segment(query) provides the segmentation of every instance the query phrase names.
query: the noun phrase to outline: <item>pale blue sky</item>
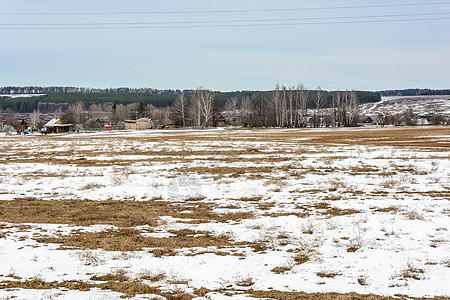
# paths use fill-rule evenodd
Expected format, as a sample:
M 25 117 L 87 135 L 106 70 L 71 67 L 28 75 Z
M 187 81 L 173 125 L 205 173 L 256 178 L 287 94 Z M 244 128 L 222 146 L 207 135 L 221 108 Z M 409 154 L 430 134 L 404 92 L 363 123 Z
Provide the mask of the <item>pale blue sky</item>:
M 157 14 L 96 14 L 84 15 L 62 14 L 0 14 L 0 35 L 2 40 L 0 50 L 0 86 L 17 85 L 104 87 L 149 87 L 161 89 L 192 89 L 202 86 L 209 89 L 225 91 L 257 89 L 268 90 L 279 84 L 290 86 L 302 83 L 309 88 L 374 90 L 412 88 L 450 88 L 450 2 L 445 4 L 433 5 L 316 10 L 268 11 L 260 12 Z M 154 1 L 132 0 L 126 1 L 0 0 L 0 13 L 147 12 L 179 12 L 212 10 L 216 11 L 285 8 L 327 8 L 339 6 L 354 6 L 433 3 L 446 1 L 426 1 L 408 0 L 395 1 L 300 1 L 236 0 L 224 1 L 176 0 Z M 22 24 L 134 23 L 251 20 L 321 18 L 294 22 L 322 23 L 332 21 L 382 20 L 381 15 L 409 15 L 391 17 L 387 19 L 448 18 L 439 20 L 373 23 L 326 24 L 284 26 L 172 28 L 106 29 L 61 29 L 67 25 L 58 25 L 56 29 L 6 29 Z M 359 19 L 325 19 L 331 17 L 373 16 Z M 287 24 L 292 21 L 267 22 Z M 216 23 L 200 23 L 200 25 L 211 25 Z

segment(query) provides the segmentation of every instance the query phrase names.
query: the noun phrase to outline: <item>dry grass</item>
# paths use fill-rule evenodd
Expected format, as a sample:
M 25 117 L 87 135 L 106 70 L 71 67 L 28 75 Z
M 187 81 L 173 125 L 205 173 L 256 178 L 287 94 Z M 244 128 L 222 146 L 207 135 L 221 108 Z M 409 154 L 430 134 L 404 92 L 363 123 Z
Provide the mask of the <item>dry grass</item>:
M 302 253 L 295 255 L 293 258 L 294 262 L 298 265 L 305 263 L 310 259 L 308 255 L 303 253 Z
M 399 209 L 399 208 L 394 206 L 391 206 L 387 207 L 381 208 L 377 208 L 376 207 L 375 212 L 391 212 L 396 213 Z
M 318 272 L 315 274 L 319 277 L 324 278 L 333 278 L 339 275 L 340 275 L 340 273 L 332 272 Z
M 214 246 L 221 247 L 234 245 L 227 236 L 223 235 L 218 236 L 214 235 L 209 232 L 201 231 L 183 230 L 179 232 L 171 232 L 177 235 L 163 238 L 146 237 L 142 235 L 140 231 L 136 229 L 126 228 L 121 228 L 116 230 L 111 229 L 98 232 L 74 232 L 69 235 L 65 235 L 41 237 L 36 237 L 35 240 L 41 243 L 54 243 L 61 244 L 63 248 L 90 249 L 102 249 L 108 251 L 140 251 L 144 248 L 161 248 L 165 250 L 170 250 L 195 247 L 207 247 Z
M 239 275 L 235 278 L 235 283 L 237 286 L 244 287 L 249 287 L 253 285 L 254 285 L 255 282 L 253 278 L 249 276 L 245 276 Z
M 133 297 L 140 294 L 150 294 L 162 296 L 168 299 L 184 299 L 189 300 L 193 298 L 193 296 L 189 294 L 177 292 L 164 292 L 157 288 L 148 285 L 139 280 L 125 281 L 114 280 L 101 283 L 89 283 L 82 281 L 77 281 L 47 282 L 38 278 L 24 281 L 0 281 L 0 289 L 64 289 L 84 291 L 88 291 L 94 288 L 113 291 L 123 294 L 124 297 Z
M 96 288 L 122 293 L 124 297 L 132 297 L 142 294 L 150 294 L 162 296 L 168 299 L 184 299 L 189 300 L 195 297 L 194 296 L 180 291 L 164 292 L 157 288 L 144 284 L 141 280 L 127 281 L 110 281 L 99 283 L 91 283 L 80 281 L 47 282 L 38 278 L 24 281 L 0 281 L 0 289 L 64 289 L 86 291 Z M 354 293 L 343 294 L 335 293 L 315 293 L 293 292 L 275 291 L 277 290 L 266 291 L 249 289 L 244 292 L 251 297 L 260 299 L 299 300 L 313 300 L 317 299 L 328 300 L 392 300 L 396 299 L 405 300 L 446 300 L 450 298 L 446 297 L 420 298 L 406 297 L 399 295 L 392 297 L 380 296 L 371 294 L 365 295 Z M 222 290 L 216 291 L 203 288 L 194 289 L 194 294 L 200 297 L 204 297 L 211 292 L 227 293 L 227 290 Z M 250 281 L 244 283 L 249 285 Z
M 276 274 L 282 274 L 286 272 L 291 270 L 292 268 L 292 266 L 278 266 L 274 268 L 270 271 Z
M 371 294 L 369 295 L 363 295 L 355 293 L 342 294 L 336 293 L 311 293 L 297 292 L 269 291 L 265 291 L 251 290 L 246 292 L 255 298 L 262 299 L 294 300 L 314 300 L 318 299 L 325 300 L 395 300 L 409 300 L 413 299 L 418 300 L 424 300 L 428 299 L 439 300 L 444 300 L 449 298 L 447 297 L 421 298 L 408 297 L 404 297 L 400 295 L 394 297 L 380 296 Z
M 146 273 L 141 274 L 140 279 L 143 280 L 148 280 L 152 282 L 156 282 L 164 280 L 166 278 L 166 274 L 162 272 L 156 273 L 144 272 Z
M 213 205 L 203 202 L 191 202 L 187 205 L 180 206 L 167 201 L 152 200 L 148 201 L 119 201 L 63 200 L 58 200 L 52 201 L 32 199 L 18 199 L 10 201 L 0 201 L 0 222 L 21 223 L 41 223 L 82 225 L 105 224 L 120 226 L 137 226 L 144 225 L 157 226 L 161 216 L 170 216 L 182 219 L 189 219 L 190 222 L 196 223 L 216 221 L 220 222 L 235 221 L 248 218 L 252 218 L 253 214 L 249 212 L 240 212 L 220 214 L 213 212 Z
M 423 279 L 423 276 L 424 270 L 420 268 L 417 268 L 412 262 L 408 262 L 406 266 L 392 278 L 398 278 L 403 280 L 410 279 L 419 280 Z
M 125 275 L 125 271 L 121 270 L 114 274 L 96 275 L 92 276 L 90 279 L 90 280 L 95 281 L 116 281 L 121 282 L 128 281 L 131 279 Z

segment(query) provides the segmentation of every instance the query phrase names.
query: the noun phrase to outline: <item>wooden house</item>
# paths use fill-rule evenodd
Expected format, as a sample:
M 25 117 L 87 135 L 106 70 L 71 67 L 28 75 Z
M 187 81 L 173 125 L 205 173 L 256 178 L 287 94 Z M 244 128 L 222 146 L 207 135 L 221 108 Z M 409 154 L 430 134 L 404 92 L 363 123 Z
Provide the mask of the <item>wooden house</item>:
M 52 119 L 44 125 L 45 132 L 48 133 L 57 133 L 72 132 L 74 129 L 74 125 L 72 124 L 63 124 L 63 122 L 59 119 L 54 119 L 56 118 Z
M 128 130 L 140 130 L 151 129 L 153 124 L 152 120 L 148 118 L 139 118 L 141 119 L 133 120 L 126 120 L 124 121 L 125 129 Z
M 214 122 L 214 126 L 217 127 L 225 127 L 226 125 L 226 121 L 225 116 L 224 118 L 221 114 L 219 117 L 215 118 Z

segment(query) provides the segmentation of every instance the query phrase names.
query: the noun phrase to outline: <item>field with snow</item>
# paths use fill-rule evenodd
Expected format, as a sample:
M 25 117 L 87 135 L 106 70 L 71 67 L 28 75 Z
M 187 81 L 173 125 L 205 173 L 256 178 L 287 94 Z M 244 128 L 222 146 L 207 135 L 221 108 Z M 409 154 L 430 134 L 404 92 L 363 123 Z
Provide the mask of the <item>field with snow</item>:
M 0 136 L 0 299 L 119 299 L 123 297 L 173 299 L 240 299 L 244 298 L 311 299 L 388 299 L 392 297 L 449 299 L 450 295 L 450 127 L 400 128 L 384 128 L 367 129 L 290 129 L 116 132 L 46 136 Z
M 392 115 L 403 115 L 410 107 L 414 114 L 421 115 L 440 114 L 446 116 L 450 116 L 450 95 L 439 95 L 437 96 L 398 96 L 382 97 L 381 101 L 374 103 L 369 103 L 361 105 L 361 111 L 363 115 L 377 114 Z

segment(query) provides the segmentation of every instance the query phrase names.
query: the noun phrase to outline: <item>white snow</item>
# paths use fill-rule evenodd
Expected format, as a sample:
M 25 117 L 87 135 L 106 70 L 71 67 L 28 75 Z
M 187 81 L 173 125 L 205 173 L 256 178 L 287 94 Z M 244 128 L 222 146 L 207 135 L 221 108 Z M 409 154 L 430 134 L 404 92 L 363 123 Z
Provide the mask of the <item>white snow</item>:
M 23 198 L 33 198 L 49 200 L 80 199 L 99 200 L 148 200 L 154 198 L 177 201 L 169 191 L 175 177 L 178 181 L 180 198 L 193 191 L 205 197 L 204 202 L 213 203 L 217 212 L 253 212 L 256 217 L 239 221 L 190 224 L 168 216 L 162 217 L 162 225 L 146 235 L 157 237 L 170 237 L 169 230 L 187 228 L 228 235 L 236 242 L 263 242 L 269 249 L 256 253 L 252 248 L 238 246 L 220 250 L 229 255 L 209 253 L 192 256 L 182 255 L 157 257 L 145 250 L 125 253 L 100 250 L 59 250 L 59 245 L 37 243 L 32 237 L 60 233 L 68 234 L 75 229 L 97 232 L 113 227 L 109 225 L 79 226 L 64 224 L 28 224 L 28 230 L 3 222 L 6 237 L 0 239 L 0 280 L 12 280 L 11 274 L 23 279 L 40 278 L 46 281 L 80 280 L 89 281 L 92 274 L 102 275 L 124 270 L 132 279 L 145 272 L 166 274 L 167 278 L 188 280 L 188 284 L 181 287 L 187 290 L 195 288 L 246 290 L 236 285 L 240 279 L 253 278 L 251 289 L 314 292 L 352 292 L 392 296 L 398 294 L 415 297 L 450 296 L 450 227 L 449 218 L 450 164 L 448 148 L 419 149 L 406 146 L 384 146 L 333 144 L 323 145 L 311 143 L 309 134 L 326 133 L 333 129 L 303 130 L 305 138 L 264 142 L 264 133 L 289 132 L 289 130 L 260 130 L 254 137 L 251 130 L 225 131 L 141 131 L 70 135 L 51 137 L 0 137 L 0 200 L 6 201 Z M 22 299 L 120 299 L 121 293 L 95 289 L 91 291 L 0 289 L 0 298 L 15 297 Z M 248 172 L 234 176 L 195 171 L 201 168 L 248 168 Z M 320 203 L 342 210 L 354 209 L 359 212 L 340 215 L 323 214 L 312 206 Z M 309 260 L 302 264 L 294 264 L 295 248 L 309 253 Z M 418 279 L 406 278 L 401 274 L 410 267 L 423 270 Z M 437 135 L 431 139 L 449 144 L 450 136 Z M 288 271 L 278 275 L 270 270 L 280 266 L 290 267 Z M 86 251 L 97 257 L 98 263 L 86 262 Z M 254 175 L 250 168 L 267 168 L 268 172 Z M 165 161 L 157 152 L 174 152 Z M 333 278 L 319 277 L 318 272 L 337 274 Z M 228 298 L 216 292 L 208 295 L 213 299 Z M 259 201 L 243 201 L 243 197 L 260 197 Z M 357 245 L 357 252 L 346 252 L 351 245 Z M 238 155 L 233 157 L 225 151 L 243 151 Z M 295 215 L 309 210 L 310 216 L 300 217 Z M 96 165 L 77 163 L 77 161 L 95 161 Z M 240 252 L 242 256 L 230 255 L 231 251 Z M 269 203 L 267 210 L 257 206 Z M 167 290 L 175 286 L 167 281 Z M 198 150 L 211 153 L 199 155 Z

